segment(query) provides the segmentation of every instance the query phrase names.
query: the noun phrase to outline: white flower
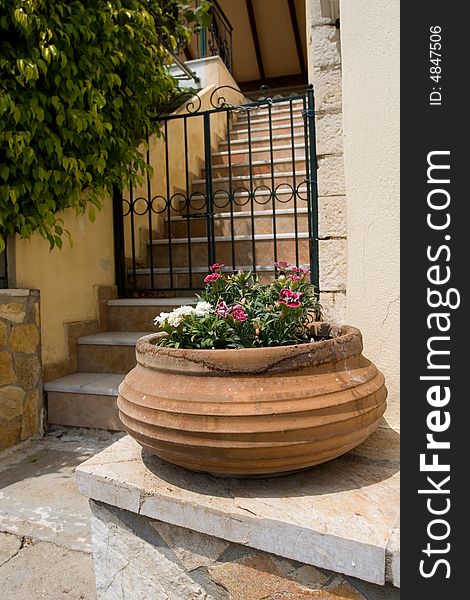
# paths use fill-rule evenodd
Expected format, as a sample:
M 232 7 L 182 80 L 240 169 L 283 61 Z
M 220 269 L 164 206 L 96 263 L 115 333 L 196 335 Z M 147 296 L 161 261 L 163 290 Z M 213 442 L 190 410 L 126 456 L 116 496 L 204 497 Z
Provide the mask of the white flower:
M 210 303 L 203 301 L 197 303 L 196 307 L 184 305 L 175 309 L 169 313 L 165 313 L 163 312 L 154 319 L 155 324 L 163 327 L 166 325 L 176 328 L 183 322 L 185 316 L 193 315 L 197 317 L 201 317 L 206 316 L 212 312 L 212 307 Z
M 168 325 L 172 327 L 177 328 L 181 323 L 183 321 L 184 315 L 177 314 L 175 310 L 173 312 L 169 314 L 169 316 L 167 320 Z
M 171 313 L 161 312 L 159 316 L 158 316 L 154 319 L 154 323 L 155 325 L 164 326 L 167 320 Z
M 204 301 L 200 301 L 196 304 L 195 311 L 196 316 L 204 317 L 205 316 L 209 315 L 213 310 L 212 305 L 208 302 Z
M 172 311 L 174 312 L 181 315 L 190 315 L 194 313 L 196 309 L 192 306 L 186 305 L 184 305 Z

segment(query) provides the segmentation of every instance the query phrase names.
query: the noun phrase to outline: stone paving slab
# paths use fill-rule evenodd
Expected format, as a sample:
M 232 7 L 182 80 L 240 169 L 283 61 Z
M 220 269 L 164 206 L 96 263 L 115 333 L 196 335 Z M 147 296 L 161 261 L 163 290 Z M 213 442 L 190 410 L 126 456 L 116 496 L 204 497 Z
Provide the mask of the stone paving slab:
M 70 432 L 57 430 L 58 437 L 48 437 L 28 442 L 19 447 L 13 448 L 0 455 L 0 531 L 12 533 L 21 537 L 28 536 L 36 540 L 46 540 L 72 549 L 90 552 L 90 540 L 89 509 L 87 501 L 77 490 L 74 475 L 76 466 L 97 453 L 123 435 L 119 433 L 113 435 L 106 432 Z
M 56 428 L 44 438 L 30 440 L 0 454 L 0 600 L 96 600 L 95 578 L 92 557 L 90 553 L 90 511 L 87 501 L 79 493 L 75 484 L 74 471 L 77 464 L 99 452 L 122 435 L 94 430 L 86 430 Z
M 4 544 L 11 545 L 13 539 L 15 547 L 19 548 L 3 562 L 0 557 L 0 588 L 2 598 L 6 600 L 58 600 L 64 598 L 68 600 L 96 600 L 96 592 L 92 558 L 90 554 L 72 550 L 47 542 L 24 541 L 12 534 L 0 534 L 0 545 L 4 550 Z
M 221 479 L 206 475 L 193 473 L 167 463 L 143 451 L 135 441 L 127 436 L 78 467 L 76 473 L 80 491 L 89 498 L 141 515 L 281 556 L 355 577 L 373 583 L 382 584 L 387 580 L 399 586 L 397 534 L 399 512 L 398 433 L 391 429 L 380 428 L 368 441 L 343 457 L 300 474 L 277 478 L 254 480 Z M 394 562 L 387 548 L 392 541 Z

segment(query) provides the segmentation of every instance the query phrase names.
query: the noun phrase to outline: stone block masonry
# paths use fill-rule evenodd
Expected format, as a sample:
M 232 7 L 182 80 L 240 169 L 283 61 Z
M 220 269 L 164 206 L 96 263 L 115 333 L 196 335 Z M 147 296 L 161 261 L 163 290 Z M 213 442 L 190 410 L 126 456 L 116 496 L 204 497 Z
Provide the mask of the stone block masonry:
M 364 583 L 342 575 L 238 544 L 192 530 L 151 519 L 98 502 L 90 501 L 94 560 L 98 600 L 113 600 L 119 598 L 130 600 L 154 599 L 179 600 L 311 600 L 374 600 L 380 597 L 390 600 L 399 600 L 399 591 L 389 586 L 381 587 Z
M 0 450 L 5 449 L 40 432 L 42 428 L 43 401 L 41 369 L 40 322 L 40 300 L 39 291 L 35 290 L 12 289 L 0 291 Z
M 344 324 L 346 317 L 346 269 L 347 261 L 345 180 L 343 158 L 342 89 L 342 74 L 340 34 L 330 10 L 330 4 L 321 0 L 306 0 L 307 22 L 308 68 L 310 82 L 314 87 L 316 110 L 318 168 L 319 210 L 319 253 L 321 302 L 323 306 L 325 319 Z

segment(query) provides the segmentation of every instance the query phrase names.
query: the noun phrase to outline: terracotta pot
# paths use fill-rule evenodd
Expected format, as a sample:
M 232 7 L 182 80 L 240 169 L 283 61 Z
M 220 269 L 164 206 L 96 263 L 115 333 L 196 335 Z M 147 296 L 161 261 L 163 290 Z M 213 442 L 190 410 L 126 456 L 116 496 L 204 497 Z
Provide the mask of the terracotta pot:
M 332 459 L 350 450 L 365 440 L 376 427 L 386 407 L 386 390 L 383 376 L 371 362 L 362 356 L 362 339 L 360 331 L 350 326 L 338 326 L 322 323 L 314 326 L 317 333 L 331 338 L 319 342 L 271 348 L 228 350 L 194 350 L 166 348 L 153 344 L 162 334 L 154 334 L 140 338 L 136 347 L 137 365 L 126 377 L 119 388 L 118 406 L 121 420 L 129 434 L 143 446 L 167 461 L 195 471 L 204 471 L 220 476 L 265 476 L 298 471 Z

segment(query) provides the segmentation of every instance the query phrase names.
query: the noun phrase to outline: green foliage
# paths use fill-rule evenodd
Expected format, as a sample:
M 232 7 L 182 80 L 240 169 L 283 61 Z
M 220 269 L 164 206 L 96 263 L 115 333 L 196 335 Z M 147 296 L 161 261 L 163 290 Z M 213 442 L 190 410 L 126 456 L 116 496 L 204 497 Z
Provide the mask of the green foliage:
M 178 348 L 220 349 L 227 348 L 245 348 L 279 346 L 302 343 L 312 341 L 309 325 L 311 321 L 321 319 L 321 307 L 316 298 L 313 286 L 308 282 L 309 271 L 292 267 L 287 262 L 276 263 L 277 274 L 273 282 L 269 284 L 262 284 L 256 274 L 240 272 L 232 274 L 222 273 L 221 269 L 222 265 L 211 266 L 212 273 L 205 278 L 207 285 L 196 307 L 184 306 L 176 309 L 171 313 L 162 313 L 154 321 L 169 335 L 159 340 L 160 345 Z
M 79 214 L 87 211 L 92 221 L 103 197 L 115 184 L 122 187 L 130 180 L 136 183 L 149 167 L 138 148 L 147 131 L 158 133 L 158 125 L 151 117 L 157 107 L 165 104 L 176 92 L 176 83 L 164 66 L 166 55 L 162 43 L 175 49 L 186 43 L 189 35 L 188 24 L 207 14 L 208 2 L 195 10 L 174 0 L 105 0 L 2 0 L 0 11 L 0 252 L 8 234 L 18 233 L 27 239 L 35 230 L 49 240 L 51 246 L 61 246 L 65 232 L 56 216 L 57 211 L 72 207 Z

